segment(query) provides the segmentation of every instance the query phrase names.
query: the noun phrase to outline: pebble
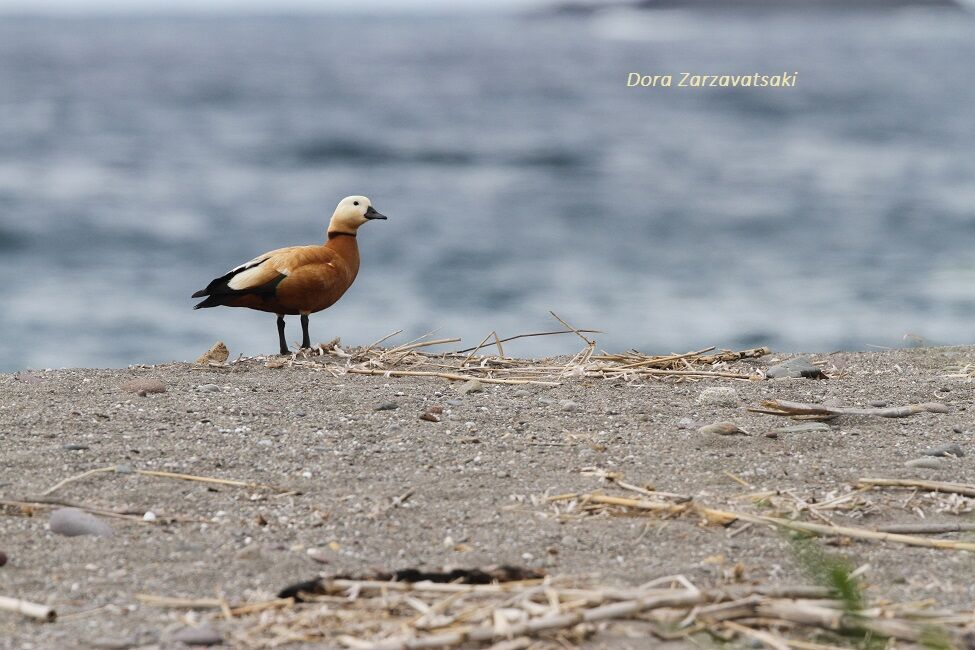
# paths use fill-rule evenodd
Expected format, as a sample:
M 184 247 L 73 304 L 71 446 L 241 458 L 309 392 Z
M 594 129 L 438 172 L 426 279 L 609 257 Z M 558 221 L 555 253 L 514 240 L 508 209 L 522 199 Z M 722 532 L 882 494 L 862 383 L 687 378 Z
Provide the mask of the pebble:
M 218 392 L 221 390 L 219 386 L 215 384 L 205 384 L 197 386 L 197 391 L 207 393 Z
M 515 398 L 526 398 L 532 396 L 529 390 L 520 389 L 513 392 L 511 396 Z
M 49 524 L 51 532 L 70 537 L 76 536 L 91 535 L 102 537 L 109 537 L 113 536 L 113 530 L 108 524 L 92 515 L 76 508 L 60 508 L 51 513 Z
M 71 443 L 70 443 L 62 445 L 62 448 L 66 450 L 87 450 L 91 448 L 88 445 Z
M 869 406 L 876 408 L 883 408 L 887 406 L 888 402 L 884 400 L 874 400 L 869 402 Z
M 0 567 L 4 566 L 7 562 L 8 558 L 6 554 L 4 552 L 0 551 Z
M 453 406 L 459 406 L 463 404 L 463 400 L 454 398 L 454 399 L 447 400 L 447 404 Z
M 157 520 L 157 515 L 151 511 L 146 511 L 143 516 L 143 520 L 148 522 L 152 522 Z
M 705 405 L 726 406 L 731 407 L 738 406 L 739 402 L 739 398 L 735 389 L 730 387 L 709 387 L 701 391 L 696 400 L 698 404 Z
M 943 469 L 948 466 L 946 462 L 939 458 L 917 458 L 905 462 L 906 467 L 930 469 Z
M 394 410 L 399 408 L 399 404 L 393 400 L 389 402 L 385 402 L 378 405 L 375 409 L 377 411 L 387 411 Z
M 463 383 L 459 388 L 459 393 L 465 394 L 483 392 L 484 388 L 483 384 L 477 379 L 472 379 Z
M 178 642 L 188 645 L 205 646 L 211 646 L 221 644 L 223 640 L 222 634 L 209 625 L 204 625 L 199 627 L 187 627 L 178 631 L 172 636 L 172 640 Z
M 162 393 L 166 392 L 166 385 L 161 381 L 157 379 L 147 378 L 141 378 L 132 380 L 121 385 L 123 391 L 134 393 L 144 397 L 148 394 L 153 393 Z
M 273 446 L 273 442 L 269 439 L 261 439 L 256 443 L 260 446 L 269 447 Z
M 698 427 L 698 423 L 692 419 L 687 417 L 684 417 L 679 420 L 677 424 L 677 429 L 682 430 L 696 429 Z
M 766 371 L 766 375 L 769 379 L 790 378 L 798 378 L 825 379 L 826 377 L 822 370 L 813 364 L 806 357 L 796 357 L 771 367 Z
M 419 415 L 419 419 L 426 421 L 433 422 L 440 422 L 441 420 L 439 415 L 428 410 L 425 412 Z
M 124 464 L 118 464 L 115 468 L 115 472 L 119 474 L 134 474 L 135 470 L 132 465 L 123 463 Z
M 921 451 L 921 454 L 925 456 L 942 457 L 950 456 L 957 457 L 962 457 L 966 455 L 960 445 L 952 443 L 926 449 Z
M 725 436 L 732 435 L 748 435 L 734 423 L 725 421 L 703 426 L 698 429 L 698 432 L 702 434 L 713 434 Z
M 575 412 L 579 410 L 579 405 L 573 401 L 568 399 L 560 401 L 560 406 L 562 411 L 571 412 Z

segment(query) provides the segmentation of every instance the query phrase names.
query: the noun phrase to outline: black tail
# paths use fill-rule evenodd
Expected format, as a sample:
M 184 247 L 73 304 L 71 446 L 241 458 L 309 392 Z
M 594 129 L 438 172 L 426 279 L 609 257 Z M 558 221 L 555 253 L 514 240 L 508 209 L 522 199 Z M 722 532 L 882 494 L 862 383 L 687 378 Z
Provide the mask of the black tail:
M 190 297 L 197 298 L 206 296 L 207 298 L 194 306 L 194 309 L 207 308 L 226 305 L 235 298 L 244 295 L 257 295 L 268 300 L 275 295 L 277 287 L 287 276 L 280 273 L 272 280 L 262 285 L 241 290 L 233 290 L 228 286 L 229 280 L 241 270 L 238 269 L 212 281 L 206 288 L 197 291 Z

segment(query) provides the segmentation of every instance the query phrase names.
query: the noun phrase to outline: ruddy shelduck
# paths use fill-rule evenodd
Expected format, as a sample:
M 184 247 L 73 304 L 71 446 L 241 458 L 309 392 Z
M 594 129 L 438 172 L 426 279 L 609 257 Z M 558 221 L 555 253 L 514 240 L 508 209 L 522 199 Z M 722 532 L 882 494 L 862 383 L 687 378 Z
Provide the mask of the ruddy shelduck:
M 368 221 L 388 218 L 373 208 L 369 199 L 363 196 L 349 196 L 340 201 L 331 218 L 324 244 L 282 248 L 265 253 L 213 280 L 205 288 L 194 293 L 192 297 L 207 297 L 193 309 L 221 306 L 243 307 L 276 314 L 280 353 L 289 354 L 285 336 L 285 315 L 299 315 L 302 328 L 302 348 L 310 348 L 309 315 L 328 308 L 340 299 L 356 278 L 360 263 L 356 235 L 359 227 Z

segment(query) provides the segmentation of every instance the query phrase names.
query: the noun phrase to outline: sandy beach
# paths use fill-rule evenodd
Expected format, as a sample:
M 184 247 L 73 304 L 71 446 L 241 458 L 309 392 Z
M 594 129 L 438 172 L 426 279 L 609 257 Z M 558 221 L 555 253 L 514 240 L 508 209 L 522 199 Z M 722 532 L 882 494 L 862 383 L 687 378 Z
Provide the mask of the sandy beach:
M 604 478 L 607 472 L 630 485 L 687 496 L 711 508 L 874 530 L 890 524 L 970 523 L 974 499 L 916 489 L 866 489 L 821 512 L 807 506 L 849 494 L 864 477 L 975 483 L 972 404 L 975 348 L 922 348 L 906 350 L 807 355 L 829 378 L 736 381 L 718 377 L 562 377 L 557 386 L 484 384 L 481 391 L 462 393 L 461 384 L 434 377 L 392 377 L 345 374 L 341 357 L 270 369 L 263 358 L 218 367 L 179 363 L 114 370 L 27 371 L 0 376 L 0 495 L 0 549 L 9 559 L 0 569 L 0 595 L 54 607 L 59 618 L 51 624 L 0 611 L 0 648 L 165 647 L 188 625 L 206 621 L 229 647 L 241 647 L 254 636 L 258 615 L 224 616 L 219 608 L 166 608 L 143 596 L 223 600 L 231 605 L 272 600 L 283 587 L 324 574 L 364 574 L 374 570 L 514 565 L 624 588 L 679 573 L 697 585 L 806 583 L 810 580 L 785 534 L 762 524 L 702 525 L 699 517 L 616 516 L 607 510 L 587 516 L 545 496 L 595 492 L 641 498 Z M 975 555 L 965 551 L 917 547 L 837 536 L 820 537 L 826 548 L 858 566 L 868 600 L 932 600 L 936 607 L 972 610 Z M 746 410 L 770 399 L 870 408 L 939 402 L 945 409 L 901 418 L 842 416 L 815 430 L 782 430 L 803 423 Z M 49 529 L 51 511 L 65 503 L 112 511 L 122 517 L 98 517 L 113 529 L 110 537 L 58 535 Z M 627 638 L 626 623 L 610 623 L 585 642 L 592 647 L 646 647 L 646 640 Z M 758 374 L 793 355 L 773 354 L 727 365 L 736 371 Z M 161 381 L 164 392 L 139 395 L 122 388 L 133 379 Z M 738 436 L 701 432 L 699 427 L 728 420 L 743 430 Z M 152 471 L 243 482 L 249 485 L 193 481 Z M 975 541 L 971 532 L 924 537 Z M 335 640 L 292 644 L 288 647 L 331 647 Z M 59 482 L 102 467 L 107 469 L 58 486 Z M 963 455 L 935 456 L 953 444 Z

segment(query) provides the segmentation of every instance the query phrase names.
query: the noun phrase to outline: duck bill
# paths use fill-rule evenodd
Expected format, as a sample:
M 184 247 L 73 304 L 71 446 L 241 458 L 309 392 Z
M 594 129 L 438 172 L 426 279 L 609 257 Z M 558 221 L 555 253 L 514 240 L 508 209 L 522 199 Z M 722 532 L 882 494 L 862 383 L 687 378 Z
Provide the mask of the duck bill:
M 373 220 L 385 220 L 388 218 L 377 211 L 371 206 L 369 206 L 366 211 L 364 215 L 366 219 Z

